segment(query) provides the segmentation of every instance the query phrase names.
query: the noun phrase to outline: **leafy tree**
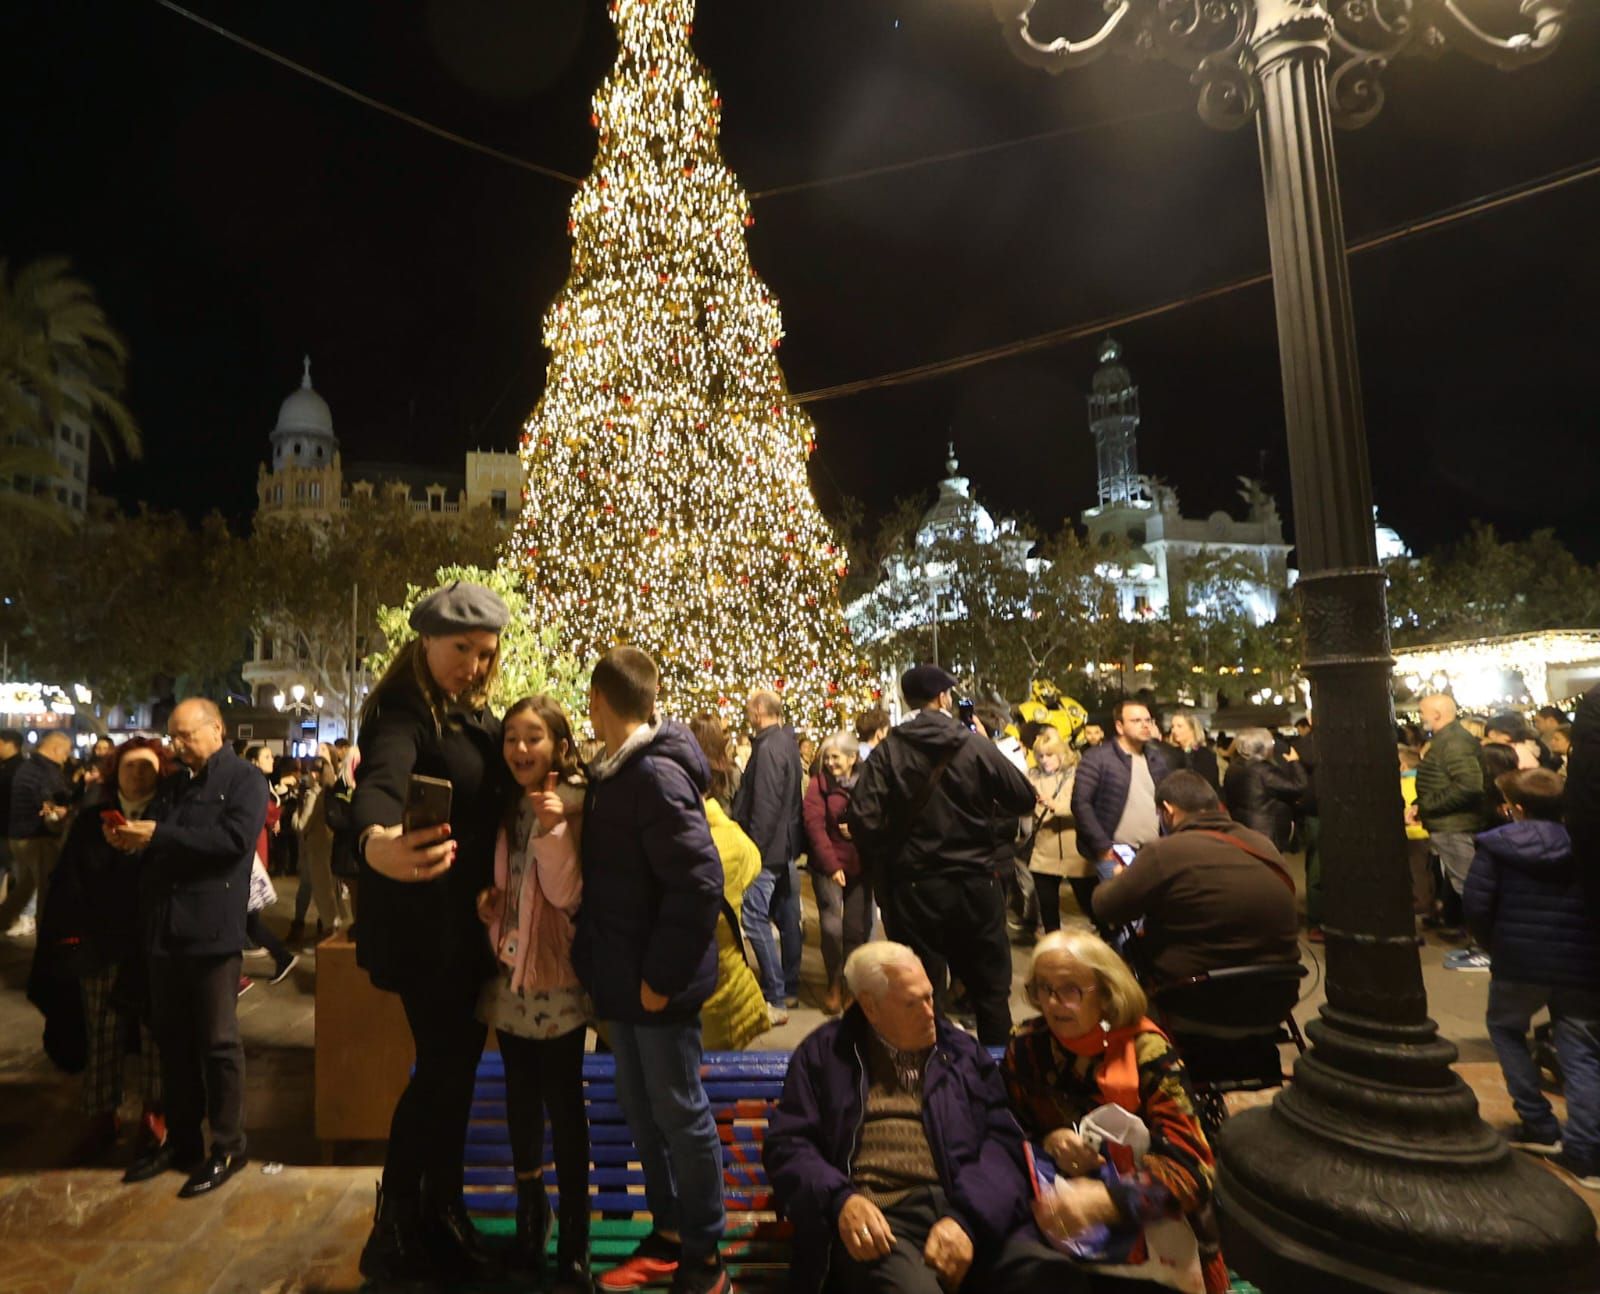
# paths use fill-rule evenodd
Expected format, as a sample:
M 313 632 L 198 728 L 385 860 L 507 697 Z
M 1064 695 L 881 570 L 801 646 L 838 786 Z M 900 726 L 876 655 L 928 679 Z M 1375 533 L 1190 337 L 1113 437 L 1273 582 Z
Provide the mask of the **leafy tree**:
M 501 712 L 516 699 L 540 692 L 555 696 L 577 730 L 587 727 L 589 663 L 580 663 L 562 652 L 560 626 L 552 621 L 540 621 L 525 597 L 520 577 L 503 567 L 491 569 L 462 565 L 439 567 L 431 584 L 407 586 L 404 598 L 394 605 L 380 606 L 376 620 L 384 645 L 366 659 L 367 669 L 377 678 L 387 668 L 402 645 L 413 636 L 408 620 L 418 600 L 435 587 L 457 580 L 481 584 L 494 590 L 505 601 L 511 617 L 500 639 L 500 667 L 497 685 L 490 698 L 491 705 Z
M 1396 559 L 1387 564 L 1389 609 L 1395 642 L 1401 646 L 1551 629 L 1590 626 L 1600 622 L 1600 571 L 1581 563 L 1548 529 L 1537 531 L 1525 540 L 1503 541 L 1493 527 L 1477 521 L 1459 541 L 1418 560 Z
M 23 431 L 42 446 L 50 444 L 58 424 L 70 411 L 87 421 L 109 456 L 139 457 L 142 447 L 139 430 L 123 399 L 128 354 L 125 342 L 110 324 L 90 285 L 72 274 L 66 258 L 54 257 L 30 261 L 14 271 L 0 258 L 0 422 L 13 437 Z
M 473 509 L 445 517 L 415 514 L 402 497 L 357 497 L 327 520 L 309 523 L 267 518 L 252 537 L 258 596 L 257 625 L 274 639 L 274 653 L 280 660 L 291 654 L 305 675 L 305 686 L 326 696 L 325 714 L 344 716 L 350 685 L 352 623 L 358 629 L 357 658 L 379 646 L 369 637 L 380 608 L 403 603 L 410 587 L 447 564 L 491 566 L 503 534 L 498 519 L 487 509 Z
M 0 545 L 0 582 L 5 590 L 3 629 L 13 672 L 56 683 L 82 682 L 93 691 L 98 706 L 146 701 L 159 680 L 186 680 L 194 690 L 223 691 L 241 658 L 256 600 L 247 548 L 216 513 L 192 527 L 179 515 L 143 508 L 130 515 L 93 496 L 85 523 L 62 532 L 39 528 L 8 528 Z
M 1107 573 L 1108 549 L 1090 549 L 1069 525 L 1048 539 L 1039 540 L 1025 527 L 992 543 L 967 535 L 944 537 L 925 547 L 915 547 L 915 525 L 904 525 L 908 507 L 883 531 L 890 550 L 879 570 L 880 584 L 860 609 L 868 656 L 877 668 L 890 674 L 912 661 L 938 659 L 974 693 L 1012 701 L 1025 697 L 1033 679 L 1048 677 L 1079 696 L 1096 671 L 1084 672 L 1085 663 L 1120 659 L 1132 632 L 1117 616 L 1115 584 Z M 937 652 L 934 625 L 937 602 Z

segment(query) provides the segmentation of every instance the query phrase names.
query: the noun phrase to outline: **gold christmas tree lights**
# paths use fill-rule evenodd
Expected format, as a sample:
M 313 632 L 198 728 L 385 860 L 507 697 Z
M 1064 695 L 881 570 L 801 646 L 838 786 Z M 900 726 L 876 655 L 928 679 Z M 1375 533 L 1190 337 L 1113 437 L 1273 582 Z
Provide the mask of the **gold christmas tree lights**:
M 584 661 L 623 641 L 652 652 L 662 667 L 665 708 L 679 717 L 707 708 L 736 713 L 751 688 L 772 687 L 784 695 L 792 721 L 829 730 L 861 703 L 864 669 L 852 650 L 836 592 L 848 560 L 814 502 L 805 468 L 816 436 L 807 414 L 789 402 L 776 351 L 783 333 L 777 303 L 749 263 L 744 230 L 753 223 L 748 200 L 718 154 L 721 100 L 689 47 L 695 0 L 617 0 L 610 9 L 620 45 L 616 66 L 592 102 L 598 155 L 569 212 L 573 248 L 570 278 L 544 318 L 544 343 L 552 353 L 543 396 L 525 426 L 522 447 L 528 487 L 507 557 L 525 572 L 532 611 L 560 621 L 568 650 Z

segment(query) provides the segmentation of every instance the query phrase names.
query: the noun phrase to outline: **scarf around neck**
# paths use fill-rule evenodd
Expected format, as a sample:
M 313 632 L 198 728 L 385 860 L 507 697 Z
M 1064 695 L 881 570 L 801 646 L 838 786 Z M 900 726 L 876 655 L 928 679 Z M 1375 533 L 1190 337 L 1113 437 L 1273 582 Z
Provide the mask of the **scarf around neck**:
M 1142 1033 L 1166 1034 L 1148 1017 L 1142 1017 L 1135 1024 L 1119 1029 L 1095 1028 L 1077 1038 L 1065 1038 L 1051 1031 L 1052 1038 L 1062 1049 L 1077 1057 L 1101 1058 L 1095 1075 L 1102 1098 L 1134 1114 L 1140 1110 L 1139 1074 L 1135 1040 Z

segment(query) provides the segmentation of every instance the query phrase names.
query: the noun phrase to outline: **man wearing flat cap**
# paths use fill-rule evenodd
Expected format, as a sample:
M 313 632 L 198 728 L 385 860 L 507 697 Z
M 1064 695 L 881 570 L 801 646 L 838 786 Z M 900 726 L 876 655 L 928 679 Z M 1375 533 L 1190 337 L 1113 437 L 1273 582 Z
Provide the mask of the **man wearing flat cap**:
M 1032 786 L 990 740 L 971 731 L 951 714 L 957 680 L 937 665 L 917 665 L 900 679 L 904 699 L 918 713 L 891 731 L 859 773 L 847 816 L 853 838 L 872 875 L 890 937 L 911 946 L 925 963 L 944 961 L 966 987 L 976 1013 L 980 1042 L 990 1046 L 1005 1045 L 1010 1033 L 1011 957 L 1005 922 L 1005 890 L 990 866 L 999 822 L 1032 812 L 1037 800 Z M 944 986 L 939 983 L 940 1006 L 944 1007 Z

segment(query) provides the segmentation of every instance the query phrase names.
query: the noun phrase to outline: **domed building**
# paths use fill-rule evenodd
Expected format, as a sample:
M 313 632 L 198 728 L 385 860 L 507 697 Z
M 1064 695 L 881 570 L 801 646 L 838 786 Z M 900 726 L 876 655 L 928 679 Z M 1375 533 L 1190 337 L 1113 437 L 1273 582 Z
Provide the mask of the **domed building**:
M 484 507 L 508 522 L 520 505 L 523 485 L 521 458 L 513 452 L 468 451 L 461 472 L 414 464 L 390 462 L 344 462 L 330 404 L 312 385 L 310 356 L 304 358 L 300 385 L 281 402 L 269 439 L 268 460 L 259 466 L 257 524 L 325 524 L 360 498 L 398 498 L 423 523 L 450 518 L 475 507 Z M 255 631 L 242 672 L 258 709 L 269 716 L 278 708 L 296 717 L 284 741 L 285 753 L 303 753 L 323 740 L 351 732 L 344 686 L 317 673 L 313 659 L 348 657 L 342 639 L 335 650 L 311 651 L 303 625 L 261 623 Z M 252 737 L 265 738 L 281 725 L 265 725 Z
M 269 462 L 261 466 L 258 473 L 258 504 L 261 514 L 326 514 L 337 507 L 342 494 L 342 465 L 330 405 L 312 386 L 310 356 L 305 356 L 301 386 L 282 401 L 270 439 Z
M 523 480 L 520 456 L 511 452 L 468 451 L 462 472 L 400 462 L 343 462 L 330 405 L 312 385 L 310 356 L 304 357 L 301 384 L 281 404 L 269 441 L 269 458 L 258 470 L 258 517 L 299 521 L 327 516 L 348 506 L 351 498 L 385 493 L 403 497 L 415 513 L 436 516 L 456 514 L 472 506 L 484 506 L 509 518 L 520 503 Z

